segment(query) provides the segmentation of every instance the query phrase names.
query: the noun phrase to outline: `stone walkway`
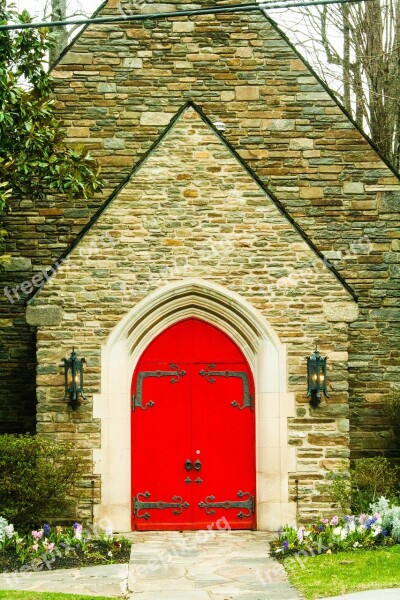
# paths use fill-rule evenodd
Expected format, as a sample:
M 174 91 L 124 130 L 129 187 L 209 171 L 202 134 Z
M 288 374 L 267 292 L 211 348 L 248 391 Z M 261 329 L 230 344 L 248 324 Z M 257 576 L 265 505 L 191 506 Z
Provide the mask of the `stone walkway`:
M 76 594 L 85 594 L 93 596 L 127 596 L 128 564 L 112 565 L 88 567 L 80 569 L 63 569 L 51 571 L 47 570 L 39 572 L 15 573 L 8 573 L 0 574 L 0 590 L 19 590 L 43 592 L 58 592 Z
M 172 532 L 137 534 L 132 550 L 128 581 L 128 587 L 134 600 L 215 600 L 294 600 L 300 598 L 287 580 L 285 571 L 281 565 L 269 557 L 268 550 L 269 535 L 261 532 L 200 531 L 184 533 Z
M 130 565 L 111 565 L 99 567 L 31 573 L 0 575 L 0 589 L 9 589 L 77 593 L 93 595 L 120 596 L 134 600 L 295 600 L 300 597 L 288 582 L 283 567 L 268 556 L 268 540 L 270 536 L 262 532 L 201 531 L 197 532 L 160 532 L 134 533 L 127 536 L 133 541 Z

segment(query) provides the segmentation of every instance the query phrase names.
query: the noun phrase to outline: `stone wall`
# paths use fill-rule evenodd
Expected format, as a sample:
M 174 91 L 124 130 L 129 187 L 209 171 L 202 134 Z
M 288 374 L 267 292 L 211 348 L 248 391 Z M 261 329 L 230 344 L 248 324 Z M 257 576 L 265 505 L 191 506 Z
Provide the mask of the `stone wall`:
M 32 274 L 30 260 L 26 258 L 10 258 L 0 265 L 0 289 L 2 290 L 0 302 L 0 370 L 1 390 L 0 413 L 0 433 L 17 433 L 34 432 L 36 424 L 36 396 L 35 389 L 36 361 L 35 357 L 36 347 L 35 329 L 27 325 L 25 319 L 25 308 L 22 300 L 18 300 L 12 295 L 11 300 L 2 292 L 5 285 L 11 290 L 14 285 L 30 278 Z
M 399 385 L 399 222 L 400 188 L 398 180 L 359 133 L 275 27 L 260 13 L 240 13 L 88 27 L 54 69 L 58 111 L 66 124 L 71 142 L 85 142 L 102 164 L 107 186 L 104 198 L 146 152 L 185 102 L 193 99 L 212 120 L 226 123 L 225 137 L 266 186 L 273 191 L 302 229 L 341 273 L 359 296 L 359 320 L 350 324 L 350 363 L 351 444 L 354 456 L 371 455 L 390 446 L 388 427 L 382 412 L 383 402 Z M 13 287 L 55 261 L 100 204 L 101 199 L 72 202 L 60 197 L 37 201 L 23 199 L 6 218 L 10 234 L 7 247 L 11 255 L 31 260 L 32 269 L 8 272 L 5 283 Z M 33 330 L 24 324 L 22 306 L 12 305 L 1 295 L 1 345 L 2 409 L 8 423 L 14 422 L 16 428 L 32 427 L 32 385 L 23 374 L 32 372 Z M 162 6 L 147 1 L 142 10 L 168 10 L 181 7 L 176 1 Z M 121 14 L 117 3 L 112 0 L 102 14 Z
M 71 244 L 101 201 L 101 197 L 90 201 L 90 207 L 85 199 L 72 200 L 64 197 L 48 197 L 36 200 L 28 199 L 12 199 L 12 210 L 2 214 L 7 232 L 5 254 L 0 260 L 0 373 L 1 389 L 0 416 L 0 432 L 17 433 L 34 432 L 36 424 L 36 331 L 34 327 L 27 325 L 25 318 L 25 301 L 32 289 L 32 278 L 46 272 L 60 256 L 67 246 Z
M 295 393 L 297 410 L 289 421 L 288 441 L 298 451 L 292 465 L 291 500 L 296 494 L 296 479 L 299 483 L 299 511 L 302 519 L 310 518 L 326 506 L 326 498 L 320 495 L 319 485 L 328 470 L 348 468 L 348 322 L 357 319 L 357 306 L 348 292 L 308 245 L 194 109 L 188 108 L 127 184 L 111 202 L 53 278 L 34 298 L 27 311 L 28 322 L 38 325 L 38 432 L 72 442 L 85 453 L 100 446 L 100 422 L 92 417 L 92 397 L 100 393 L 101 351 L 113 329 L 131 308 L 153 291 L 168 283 L 194 277 L 216 283 L 248 300 L 267 319 L 288 349 L 288 391 Z M 78 411 L 72 413 L 63 399 L 63 378 L 58 367 L 60 350 L 68 354 L 72 344 L 87 359 L 86 378 L 87 399 Z M 320 340 L 321 352 L 329 357 L 330 396 L 318 409 L 312 410 L 305 395 L 306 383 L 305 357 L 313 349 L 316 337 Z
M 315 244 L 337 268 L 359 297 L 360 315 L 358 322 L 351 325 L 350 363 L 352 422 L 351 433 L 353 456 L 367 456 L 391 447 L 387 423 L 383 411 L 383 402 L 399 387 L 399 224 L 400 182 L 337 105 L 273 24 L 262 13 L 242 13 L 105 25 L 87 29 L 56 67 L 58 108 L 68 127 L 71 140 L 87 143 L 101 163 L 110 187 L 121 180 L 121 175 L 146 152 L 184 102 L 191 99 L 198 103 L 212 121 L 223 121 L 226 125 L 225 137 L 286 208 Z M 141 9 L 148 12 L 166 9 L 166 5 L 147 2 Z M 119 4 L 112 0 L 103 14 L 120 14 Z M 169 2 L 167 9 L 183 8 L 178 2 Z

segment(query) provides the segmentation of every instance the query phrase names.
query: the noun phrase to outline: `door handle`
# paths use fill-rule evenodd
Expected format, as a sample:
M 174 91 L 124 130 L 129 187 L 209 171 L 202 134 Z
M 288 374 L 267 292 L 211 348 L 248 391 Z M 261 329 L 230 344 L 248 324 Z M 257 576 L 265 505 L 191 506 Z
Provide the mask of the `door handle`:
M 190 471 L 192 469 L 193 465 L 191 460 L 189 459 L 188 458 L 184 464 L 185 469 L 188 471 Z
M 196 471 L 200 471 L 202 466 L 201 461 L 198 459 L 197 459 L 194 464 L 194 468 Z

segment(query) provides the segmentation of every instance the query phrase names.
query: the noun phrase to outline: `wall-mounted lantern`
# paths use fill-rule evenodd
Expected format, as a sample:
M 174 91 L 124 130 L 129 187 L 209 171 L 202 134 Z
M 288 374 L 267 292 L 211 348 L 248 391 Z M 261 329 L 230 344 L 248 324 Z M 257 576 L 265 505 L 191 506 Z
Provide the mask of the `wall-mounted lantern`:
M 307 366 L 308 384 L 307 397 L 311 396 L 310 403 L 313 408 L 315 408 L 321 403 L 321 393 L 324 393 L 325 397 L 329 397 L 327 390 L 327 385 L 326 364 L 327 358 L 322 358 L 317 348 L 316 348 L 312 355 L 307 357 Z
M 86 399 L 84 394 L 83 383 L 83 366 L 86 362 L 85 359 L 79 359 L 73 347 L 70 357 L 67 359 L 63 358 L 65 379 L 65 400 L 69 400 L 69 404 L 73 410 L 77 409 L 80 403 L 78 397 L 80 395 L 82 399 Z

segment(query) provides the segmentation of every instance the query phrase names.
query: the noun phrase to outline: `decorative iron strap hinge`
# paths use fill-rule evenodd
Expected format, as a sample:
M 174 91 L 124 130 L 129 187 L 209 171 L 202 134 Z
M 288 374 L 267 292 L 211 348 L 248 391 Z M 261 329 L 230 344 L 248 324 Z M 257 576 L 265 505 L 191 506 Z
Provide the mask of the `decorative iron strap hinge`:
M 144 409 L 154 406 L 154 400 L 149 400 L 144 406 L 143 403 L 142 397 L 143 391 L 143 382 L 145 378 L 154 377 L 160 378 L 161 377 L 171 377 L 170 383 L 174 384 L 178 382 L 180 378 L 186 375 L 186 371 L 179 369 L 178 365 L 174 364 L 170 364 L 171 371 L 163 371 L 159 370 L 155 371 L 140 371 L 138 375 L 136 387 L 136 393 L 132 397 L 132 410 L 134 411 L 136 407 Z
M 172 502 L 157 501 L 153 502 L 145 501 L 152 495 L 147 491 L 143 493 L 138 493 L 134 499 L 133 497 L 133 511 L 137 518 L 143 518 L 146 520 L 150 520 L 150 515 L 147 511 L 143 514 L 139 514 L 139 511 L 149 509 L 158 509 L 156 510 L 173 509 L 171 514 L 176 515 L 180 514 L 191 505 L 187 502 L 183 502 L 182 497 L 178 496 L 172 497 Z M 140 497 L 145 498 L 141 501 Z
M 229 501 L 215 502 L 215 496 L 211 495 L 206 497 L 205 501 L 201 501 L 198 506 L 205 509 L 206 514 L 212 515 L 215 514 L 215 508 L 221 508 L 226 509 L 239 508 L 243 509 L 248 512 L 242 512 L 242 510 L 237 513 L 238 518 L 241 519 L 249 517 L 254 513 L 254 497 L 248 492 L 242 492 L 240 489 L 237 494 L 238 497 L 241 498 L 248 496 L 247 500 L 237 501 Z
M 216 365 L 212 364 L 207 367 L 207 370 L 203 370 L 198 373 L 203 377 L 210 383 L 215 383 L 216 380 L 215 377 L 224 377 L 229 378 L 234 377 L 242 379 L 243 389 L 243 400 L 242 404 L 235 400 L 234 399 L 231 403 L 232 406 L 237 407 L 242 410 L 248 407 L 252 410 L 253 408 L 253 398 L 250 394 L 249 387 L 249 382 L 247 373 L 244 371 L 231 371 L 227 370 L 223 371 L 218 371 L 214 370 Z

